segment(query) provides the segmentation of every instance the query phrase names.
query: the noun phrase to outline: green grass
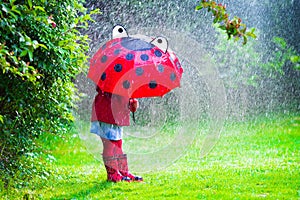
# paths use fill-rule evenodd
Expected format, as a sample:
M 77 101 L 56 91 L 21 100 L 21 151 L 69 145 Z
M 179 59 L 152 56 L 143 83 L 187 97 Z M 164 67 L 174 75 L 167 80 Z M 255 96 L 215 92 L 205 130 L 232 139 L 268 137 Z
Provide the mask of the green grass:
M 86 148 L 78 136 L 73 134 L 67 135 L 64 139 L 50 135 L 45 136 L 40 140 L 44 146 L 44 151 L 54 156 L 56 160 L 51 164 L 52 175 L 46 180 L 41 179 L 33 180 L 29 186 L 21 188 L 10 187 L 2 192 L 2 199 L 20 199 L 24 198 L 33 199 L 300 199 L 300 115 L 289 116 L 275 115 L 271 117 L 263 117 L 241 122 L 227 122 L 223 128 L 221 137 L 211 152 L 206 157 L 201 158 L 200 151 L 202 144 L 201 136 L 190 146 L 182 157 L 166 168 L 141 174 L 145 178 L 145 183 L 114 183 L 106 182 L 106 174 L 102 162 L 95 159 L 91 154 L 87 153 Z

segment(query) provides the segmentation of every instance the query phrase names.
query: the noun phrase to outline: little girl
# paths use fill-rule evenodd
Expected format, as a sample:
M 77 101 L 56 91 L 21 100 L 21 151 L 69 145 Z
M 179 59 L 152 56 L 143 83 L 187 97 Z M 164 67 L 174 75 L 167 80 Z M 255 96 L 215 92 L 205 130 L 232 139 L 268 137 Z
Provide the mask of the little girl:
M 122 146 L 122 138 L 123 130 L 122 126 L 130 126 L 130 111 L 135 112 L 138 107 L 138 101 L 135 99 L 130 99 L 122 96 L 101 91 L 98 86 L 96 89 L 98 93 L 96 96 L 92 106 L 91 128 L 90 132 L 99 135 L 102 141 L 103 145 L 103 155 L 102 153 L 103 160 L 107 173 L 107 180 L 114 182 L 125 181 L 129 182 L 134 181 L 143 181 L 142 177 L 131 174 L 128 169 L 127 155 L 123 153 Z

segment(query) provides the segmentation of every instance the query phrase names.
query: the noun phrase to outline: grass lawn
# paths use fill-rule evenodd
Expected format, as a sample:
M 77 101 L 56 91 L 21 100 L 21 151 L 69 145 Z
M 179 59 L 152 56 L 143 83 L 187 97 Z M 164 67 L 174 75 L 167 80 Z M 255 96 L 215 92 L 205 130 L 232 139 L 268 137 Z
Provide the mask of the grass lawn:
M 3 199 L 110 199 L 240 199 L 300 199 L 300 115 L 277 115 L 270 117 L 262 117 L 258 119 L 231 123 L 227 122 L 222 131 L 221 137 L 211 152 L 205 158 L 200 158 L 201 141 L 195 140 L 183 156 L 171 165 L 165 168 L 140 174 L 144 177 L 145 183 L 111 183 L 106 181 L 106 173 L 102 161 L 99 161 L 89 154 L 78 135 L 74 134 L 67 135 L 63 138 L 51 135 L 45 136 L 41 139 L 44 146 L 44 151 L 52 155 L 55 159 L 51 166 L 53 175 L 46 179 L 33 180 L 31 185 L 21 188 L 10 187 L 0 193 Z

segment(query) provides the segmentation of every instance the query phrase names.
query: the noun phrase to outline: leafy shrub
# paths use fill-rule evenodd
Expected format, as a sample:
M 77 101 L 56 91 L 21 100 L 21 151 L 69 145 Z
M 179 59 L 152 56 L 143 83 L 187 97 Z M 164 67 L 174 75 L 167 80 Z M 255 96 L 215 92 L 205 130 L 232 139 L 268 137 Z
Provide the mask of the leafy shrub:
M 72 81 L 76 76 L 87 68 L 86 63 L 87 57 L 85 53 L 88 49 L 88 37 L 80 34 L 79 29 L 88 27 L 88 21 L 92 21 L 91 15 L 99 12 L 96 10 L 88 13 L 87 9 L 83 7 L 82 2 L 74 0 L 57 1 L 53 0 L 38 0 L 34 1 L 30 0 L 0 0 L 1 5 L 0 14 L 0 77 L 0 175 L 4 177 L 12 176 L 17 168 L 20 167 L 19 158 L 23 155 L 29 155 L 37 148 L 34 139 L 45 132 L 51 132 L 55 134 L 60 134 L 65 133 L 73 120 L 72 111 L 76 97 L 76 91 L 74 83 Z
M 274 37 L 272 40 L 272 49 L 266 48 L 264 43 L 259 43 L 253 40 L 248 42 L 247 45 L 241 46 L 232 41 L 228 41 L 225 35 L 220 30 L 216 29 L 218 33 L 217 42 L 214 48 L 215 52 L 213 58 L 215 62 L 224 83 L 227 95 L 227 103 L 228 111 L 234 119 L 242 119 L 247 115 L 271 111 L 279 111 L 298 108 L 299 104 L 297 100 L 299 84 L 299 66 L 300 60 L 294 48 L 288 45 L 285 39 L 280 37 Z
M 273 37 L 273 43 L 274 49 L 270 58 L 267 63 L 263 66 L 266 70 L 268 72 L 276 72 L 283 76 L 284 72 L 284 66 L 289 65 L 291 65 L 293 69 L 298 70 L 300 69 L 299 65 L 300 61 L 299 56 L 298 56 L 296 51 L 293 47 L 289 46 L 284 38 L 278 37 Z

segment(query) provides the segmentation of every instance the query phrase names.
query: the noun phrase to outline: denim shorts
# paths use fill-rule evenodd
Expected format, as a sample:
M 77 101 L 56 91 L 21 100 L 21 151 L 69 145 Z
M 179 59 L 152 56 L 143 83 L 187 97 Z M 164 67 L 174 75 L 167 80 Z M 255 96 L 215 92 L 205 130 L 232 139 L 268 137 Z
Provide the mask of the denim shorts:
M 110 140 L 118 140 L 122 139 L 123 129 L 122 127 L 117 125 L 111 124 L 106 123 L 98 121 L 93 121 L 95 122 L 91 122 L 91 125 L 90 132 L 96 134 L 101 137 Z

